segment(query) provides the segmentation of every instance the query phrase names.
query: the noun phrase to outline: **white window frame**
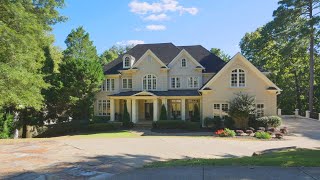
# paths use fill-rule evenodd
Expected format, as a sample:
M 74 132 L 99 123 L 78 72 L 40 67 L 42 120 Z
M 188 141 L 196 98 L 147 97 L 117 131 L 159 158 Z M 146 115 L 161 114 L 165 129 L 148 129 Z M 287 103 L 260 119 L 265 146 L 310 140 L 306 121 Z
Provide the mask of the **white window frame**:
M 188 83 L 187 81 L 188 88 L 199 88 L 199 84 L 200 78 L 198 77 L 188 77 Z M 191 84 L 190 82 L 191 80 Z
M 181 58 L 181 66 L 182 68 L 186 68 L 187 66 L 187 61 L 184 57 L 182 60 Z
M 153 74 L 146 74 L 146 75 L 142 77 L 142 89 L 145 90 L 150 91 L 157 90 L 157 76 Z M 150 75 L 150 79 L 149 77 Z
M 230 87 L 235 88 L 245 88 L 246 86 L 246 73 L 243 69 L 239 68 L 235 69 L 234 68 L 231 72 L 230 77 Z M 240 75 L 243 75 L 243 78 L 244 82 L 242 83 L 240 83 Z M 233 75 L 235 75 L 235 80 L 233 79 Z M 236 82 L 233 82 L 234 81 Z
M 228 115 L 228 112 L 230 107 L 228 106 L 231 106 L 227 103 L 214 103 L 213 106 L 213 117 L 218 116 L 222 118 L 223 117 Z M 222 107 L 225 106 L 227 106 L 227 110 L 226 111 L 223 109 L 226 109 Z
M 106 91 L 110 92 L 115 91 L 115 79 L 113 78 L 107 78 L 105 82 L 106 82 Z
M 129 56 L 125 56 L 123 60 L 123 68 L 130 68 L 131 66 L 131 58 Z
M 181 78 L 179 77 L 171 77 L 170 80 L 170 87 L 173 89 L 177 89 L 181 88 Z M 173 81 L 174 79 L 174 83 L 173 85 Z
M 265 104 L 263 103 L 257 103 L 256 106 L 256 117 L 259 118 L 264 116 L 265 114 Z M 258 106 L 261 106 L 262 104 L 262 108 Z
M 132 78 L 123 78 L 122 81 L 122 89 L 132 89 Z
M 98 110 L 97 116 L 105 116 L 110 117 L 110 100 L 100 99 L 98 100 L 97 101 L 97 112 Z

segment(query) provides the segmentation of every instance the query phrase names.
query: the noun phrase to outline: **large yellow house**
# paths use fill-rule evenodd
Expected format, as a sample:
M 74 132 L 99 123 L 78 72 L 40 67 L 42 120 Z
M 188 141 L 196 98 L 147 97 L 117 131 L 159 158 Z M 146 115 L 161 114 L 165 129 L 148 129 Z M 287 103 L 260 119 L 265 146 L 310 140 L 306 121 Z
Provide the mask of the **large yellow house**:
M 245 57 L 238 53 L 229 61 L 225 62 L 200 45 L 190 46 L 176 46 L 171 43 L 163 43 L 159 44 L 143 44 L 137 45 L 127 52 L 108 64 L 104 68 L 105 80 L 101 88 L 101 92 L 97 93 L 94 111 L 97 116 L 108 116 L 112 122 L 120 119 L 125 105 L 126 105 L 133 123 L 158 121 L 160 115 L 160 111 L 162 104 L 166 107 L 169 119 L 175 119 L 188 120 L 193 114 L 196 103 L 200 109 L 201 118 L 217 116 L 224 116 L 228 110 L 228 102 L 239 92 L 246 93 L 255 97 L 257 116 L 276 115 L 277 103 L 277 96 L 281 90 L 272 82 L 266 77 L 266 73 L 261 71 L 248 61 Z

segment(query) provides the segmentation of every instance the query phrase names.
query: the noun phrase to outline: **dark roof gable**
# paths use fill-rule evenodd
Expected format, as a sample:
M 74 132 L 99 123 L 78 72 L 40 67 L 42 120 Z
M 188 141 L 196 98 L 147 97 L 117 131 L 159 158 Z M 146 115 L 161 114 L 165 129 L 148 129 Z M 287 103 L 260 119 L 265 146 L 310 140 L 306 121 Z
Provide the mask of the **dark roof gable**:
M 135 46 L 127 52 L 125 53 L 135 57 L 136 61 L 140 59 L 146 51 L 150 49 L 164 64 L 168 64 L 184 49 L 196 60 L 205 68 L 205 72 L 210 73 L 217 73 L 226 63 L 221 59 L 200 45 L 190 46 L 176 46 L 171 43 L 161 43 L 157 44 L 140 44 Z M 123 54 L 113 61 L 104 66 L 104 74 L 119 74 L 118 70 L 123 70 L 122 61 Z

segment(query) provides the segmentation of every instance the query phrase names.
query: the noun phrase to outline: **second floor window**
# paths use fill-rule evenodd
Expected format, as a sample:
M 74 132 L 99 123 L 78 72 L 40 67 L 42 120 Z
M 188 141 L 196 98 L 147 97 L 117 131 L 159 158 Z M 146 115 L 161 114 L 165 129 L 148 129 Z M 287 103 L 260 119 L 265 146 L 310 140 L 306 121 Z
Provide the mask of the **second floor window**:
M 186 67 L 187 65 L 186 59 L 182 59 L 181 62 L 181 67 Z
M 245 87 L 245 74 L 244 70 L 240 69 L 236 69 L 232 71 L 231 74 L 231 87 Z
M 122 88 L 125 89 L 131 89 L 132 87 L 132 79 L 127 78 L 123 78 L 125 79 L 122 79 Z
M 189 77 L 188 80 L 188 88 L 198 88 L 199 86 L 199 78 L 197 77 Z
M 180 88 L 180 78 L 178 77 L 175 77 L 171 78 L 171 88 Z
M 129 68 L 130 66 L 130 58 L 129 57 L 125 57 L 124 62 L 124 68 Z
M 115 89 L 115 83 L 114 79 L 106 79 L 106 91 L 114 91 Z
M 156 76 L 152 74 L 147 74 L 149 75 L 145 75 L 143 78 L 143 83 L 142 81 L 143 86 L 143 90 L 156 90 L 157 86 L 157 80 Z

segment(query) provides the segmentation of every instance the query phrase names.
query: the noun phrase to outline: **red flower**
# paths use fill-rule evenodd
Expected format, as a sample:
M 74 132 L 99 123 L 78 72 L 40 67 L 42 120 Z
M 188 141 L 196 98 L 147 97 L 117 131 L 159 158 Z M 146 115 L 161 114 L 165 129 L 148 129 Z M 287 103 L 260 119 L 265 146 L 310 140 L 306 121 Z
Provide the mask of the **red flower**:
M 222 129 L 218 130 L 214 133 L 217 135 L 223 134 L 224 132 L 224 130 Z

